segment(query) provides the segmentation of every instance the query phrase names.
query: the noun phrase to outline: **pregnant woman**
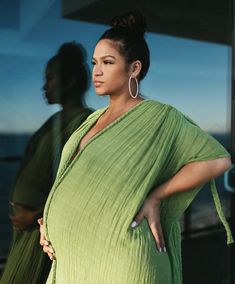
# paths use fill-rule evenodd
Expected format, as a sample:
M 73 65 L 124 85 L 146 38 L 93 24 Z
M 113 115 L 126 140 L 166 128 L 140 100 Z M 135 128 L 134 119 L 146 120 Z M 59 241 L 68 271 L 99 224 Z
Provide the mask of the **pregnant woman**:
M 144 38 L 145 21 L 142 15 L 137 12 L 131 12 L 112 19 L 112 27 L 103 34 L 96 45 L 93 56 L 93 81 L 97 96 L 109 95 L 109 106 L 93 113 L 71 137 L 64 148 L 57 177 L 47 202 L 41 227 L 41 246 L 54 259 L 53 264 L 47 283 L 67 284 L 182 284 L 181 267 L 181 256 L 179 219 L 204 183 L 223 173 L 230 165 L 229 155 L 219 143 L 172 106 L 148 99 L 144 100 L 138 90 L 138 82 L 144 78 L 149 68 L 149 50 Z M 228 232 L 228 243 L 232 242 L 229 230 L 217 203 L 219 212 Z M 216 191 L 212 183 L 213 192 L 216 198 Z M 45 240 L 43 235 L 45 229 Z

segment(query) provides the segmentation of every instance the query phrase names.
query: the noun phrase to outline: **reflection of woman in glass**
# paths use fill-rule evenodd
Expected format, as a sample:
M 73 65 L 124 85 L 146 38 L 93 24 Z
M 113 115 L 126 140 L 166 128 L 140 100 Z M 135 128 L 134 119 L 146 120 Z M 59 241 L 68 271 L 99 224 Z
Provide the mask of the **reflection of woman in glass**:
M 57 178 L 46 204 L 43 219 L 45 228 L 41 225 L 41 243 L 45 252 L 50 253 L 51 248 L 46 245 L 51 242 L 54 252 L 54 261 L 47 283 L 116 284 L 181 284 L 180 230 L 178 220 L 198 191 L 202 184 L 223 173 L 230 165 L 229 155 L 221 145 L 197 126 L 188 118 L 171 106 L 152 100 L 144 100 L 138 92 L 138 81 L 142 80 L 148 71 L 149 63 L 149 51 L 144 38 L 145 25 L 143 17 L 136 11 L 116 18 L 112 21 L 113 27 L 102 35 L 95 48 L 93 56 L 93 79 L 96 92 L 100 96 L 109 95 L 109 106 L 92 114 L 71 137 L 64 148 Z M 228 229 L 229 242 L 232 241 Z M 45 240 L 43 235 L 45 229 Z
M 88 87 L 88 69 L 85 60 L 83 47 L 75 43 L 67 43 L 61 46 L 57 54 L 49 60 L 46 66 L 44 91 L 48 104 L 60 104 L 62 109 L 47 120 L 37 132 L 32 137 L 28 145 L 10 197 L 13 212 L 10 216 L 14 229 L 14 239 L 1 282 L 5 284 L 36 284 L 45 283 L 50 267 L 51 262 L 43 253 L 38 243 L 39 237 L 39 230 L 37 222 L 37 218 L 42 216 L 43 208 L 48 195 L 54 180 L 63 146 L 73 132 L 86 118 L 92 111 L 87 109 L 84 102 L 84 93 Z

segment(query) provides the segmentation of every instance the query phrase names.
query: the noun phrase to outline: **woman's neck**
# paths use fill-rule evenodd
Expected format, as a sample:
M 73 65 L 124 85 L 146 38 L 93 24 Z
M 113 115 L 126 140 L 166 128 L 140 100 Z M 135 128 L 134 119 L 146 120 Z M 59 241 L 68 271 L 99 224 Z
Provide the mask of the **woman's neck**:
M 129 109 L 137 104 L 144 99 L 138 96 L 136 99 L 134 99 L 128 96 L 122 96 L 114 97 L 110 96 L 109 99 L 109 106 L 106 112 L 110 114 L 110 115 L 112 114 L 125 112 Z

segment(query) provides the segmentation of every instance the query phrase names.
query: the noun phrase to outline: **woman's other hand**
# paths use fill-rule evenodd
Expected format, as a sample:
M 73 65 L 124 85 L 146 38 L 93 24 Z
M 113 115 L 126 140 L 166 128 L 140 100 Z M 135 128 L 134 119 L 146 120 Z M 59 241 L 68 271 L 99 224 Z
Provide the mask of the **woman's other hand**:
M 40 225 L 40 244 L 43 248 L 43 250 L 46 254 L 47 252 L 48 257 L 52 260 L 56 259 L 55 258 L 55 253 L 53 248 L 49 242 L 49 241 L 46 240 L 45 235 L 43 222 L 43 218 L 41 218 L 37 220 L 39 225 Z
M 168 180 L 153 190 L 146 199 L 142 207 L 138 213 L 135 217 L 133 222 L 131 225 L 133 228 L 137 226 L 143 218 L 146 218 L 156 242 L 159 251 L 166 251 L 162 230 L 160 220 L 160 208 L 161 200 L 163 200 L 167 197 L 180 192 L 183 192 L 202 185 L 212 179 L 220 175 L 226 170 L 228 169 L 231 164 L 230 158 L 219 158 L 214 160 L 192 162 L 187 164 L 180 169 L 177 173 Z
M 164 238 L 160 221 L 160 207 L 161 201 L 154 198 L 150 194 L 146 199 L 141 208 L 135 217 L 133 223 L 132 221 L 131 227 L 134 228 L 138 226 L 141 222 L 143 218 L 146 218 L 148 222 L 151 231 L 156 243 L 157 248 L 159 252 L 166 252 L 165 241 L 164 243 Z

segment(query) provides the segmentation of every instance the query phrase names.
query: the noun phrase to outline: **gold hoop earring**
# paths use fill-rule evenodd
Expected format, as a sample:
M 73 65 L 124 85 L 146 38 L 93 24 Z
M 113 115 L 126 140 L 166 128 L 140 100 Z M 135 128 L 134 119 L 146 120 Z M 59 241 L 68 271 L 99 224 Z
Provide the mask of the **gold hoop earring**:
M 137 81 L 136 77 L 129 76 L 131 77 L 129 77 L 128 86 L 130 95 L 133 99 L 137 98 L 139 92 L 138 79 Z M 131 79 L 135 79 L 136 85 L 136 93 L 134 96 L 131 90 Z

